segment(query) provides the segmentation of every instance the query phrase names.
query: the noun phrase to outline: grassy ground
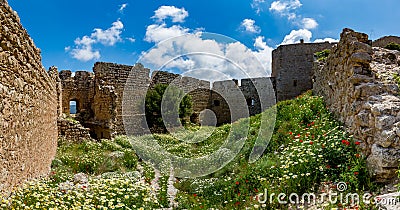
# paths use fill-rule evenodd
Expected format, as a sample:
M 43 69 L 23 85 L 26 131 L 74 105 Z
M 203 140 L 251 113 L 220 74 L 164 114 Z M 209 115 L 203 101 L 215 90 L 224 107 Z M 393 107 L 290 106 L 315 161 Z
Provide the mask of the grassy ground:
M 326 109 L 322 99 L 307 93 L 293 100 L 277 103 L 277 117 L 273 136 L 263 156 L 253 164 L 248 161 L 260 128 L 261 115 L 251 117 L 246 141 L 240 153 L 228 164 L 220 170 L 204 177 L 179 179 L 173 184 L 178 190 L 175 200 L 178 204 L 177 209 L 242 209 L 247 208 L 288 209 L 291 205 L 279 203 L 289 198 L 278 200 L 278 194 L 283 193 L 287 195 L 294 193 L 301 195 L 305 193 L 322 193 L 328 190 L 321 186 L 325 186 L 336 192 L 337 183 L 346 183 L 346 189 L 343 193 L 357 193 L 372 192 L 376 190 L 366 171 L 365 158 L 361 155 L 358 143 L 352 139 Z M 127 137 L 119 137 L 113 140 L 104 140 L 100 142 L 85 142 L 78 144 L 60 142 L 56 158 L 53 162 L 51 176 L 47 178 L 31 181 L 16 190 L 10 198 L 5 198 L 0 202 L 4 208 L 47 209 L 51 207 L 61 209 L 84 208 L 113 209 L 163 208 L 169 206 L 167 191 L 168 174 L 162 174 L 157 180 L 158 189 L 154 187 L 155 173 L 150 164 L 139 159 Z M 199 133 L 198 128 L 190 128 L 186 131 L 172 135 L 160 134 L 154 135 L 157 143 L 170 153 L 180 157 L 200 157 L 218 150 L 224 143 L 232 127 L 236 126 L 240 129 L 248 129 L 240 124 L 247 120 L 241 120 L 233 125 L 224 125 L 215 129 L 211 127 L 204 127 Z M 88 184 L 71 183 L 73 175 L 82 172 L 90 175 Z M 344 207 L 349 205 L 345 203 L 336 202 L 319 208 Z M 201 139 L 209 132 L 213 133 L 205 141 L 197 142 L 196 138 Z M 264 202 L 264 196 L 259 193 L 268 192 L 268 199 Z M 368 208 L 363 204 L 359 204 L 357 208 Z M 150 136 L 143 136 L 140 140 L 145 140 Z

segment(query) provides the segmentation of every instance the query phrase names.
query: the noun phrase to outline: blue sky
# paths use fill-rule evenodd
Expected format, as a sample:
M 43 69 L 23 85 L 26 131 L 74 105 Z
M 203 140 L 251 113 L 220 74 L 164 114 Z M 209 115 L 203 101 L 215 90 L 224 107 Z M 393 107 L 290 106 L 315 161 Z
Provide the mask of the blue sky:
M 166 38 L 187 34 L 181 43 L 176 54 L 197 51 L 196 46 L 206 51 L 213 49 L 223 56 L 231 58 L 240 58 L 238 62 L 246 65 L 250 59 L 246 59 L 250 52 L 260 61 L 268 74 L 270 70 L 271 51 L 279 45 L 296 42 L 301 38 L 309 42 L 338 39 L 342 28 L 347 27 L 367 33 L 374 39 L 387 35 L 400 35 L 400 28 L 397 23 L 400 18 L 400 13 L 395 9 L 400 7 L 400 1 L 396 0 L 367 1 L 355 0 L 346 1 L 338 0 L 252 0 L 245 1 L 211 0 L 194 1 L 190 0 L 147 0 L 79 1 L 75 0 L 63 1 L 35 0 L 31 1 L 9 0 L 10 6 L 17 11 L 24 26 L 42 52 L 42 62 L 46 69 L 53 65 L 60 69 L 81 70 L 91 70 L 96 61 L 112 62 L 132 65 L 143 55 L 148 55 L 149 68 L 159 68 L 163 60 L 155 56 L 166 56 L 160 52 L 163 48 L 159 47 L 158 52 L 144 53 Z M 208 32 L 221 34 L 234 39 L 241 44 L 221 46 L 214 43 L 206 42 L 206 38 L 200 35 Z M 172 64 L 170 68 L 199 68 L 201 59 L 182 57 Z M 226 78 L 242 76 L 237 74 L 228 72 Z M 214 63 L 205 67 L 207 68 L 216 67 Z M 252 72 L 256 76 L 263 75 Z

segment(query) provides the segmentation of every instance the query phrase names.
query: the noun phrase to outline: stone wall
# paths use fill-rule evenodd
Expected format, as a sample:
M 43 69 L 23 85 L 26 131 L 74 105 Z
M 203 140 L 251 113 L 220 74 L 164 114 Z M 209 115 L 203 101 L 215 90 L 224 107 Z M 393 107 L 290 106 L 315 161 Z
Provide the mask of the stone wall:
M 380 47 L 382 48 L 386 46 L 388 44 L 392 42 L 395 43 L 400 44 L 400 37 L 394 36 L 385 36 L 383 37 L 382 37 L 374 41 L 373 42 L 372 46 L 376 47 Z
M 25 180 L 47 174 L 50 169 L 51 162 L 56 153 L 57 141 L 57 98 L 56 81 L 51 78 L 41 64 L 40 50 L 36 47 L 26 31 L 22 26 L 16 13 L 10 8 L 5 0 L 0 0 L 0 101 L 0 194 L 8 193 L 11 189 Z
M 90 131 L 90 129 L 88 128 L 83 127 L 79 122 L 71 119 L 65 118 L 59 118 L 57 123 L 58 127 L 58 132 L 59 138 L 68 142 L 75 142 L 75 143 L 84 141 L 91 140 Z
M 270 107 L 276 103 L 275 97 L 275 93 L 272 79 L 267 77 L 263 77 L 257 78 L 242 79 L 239 86 L 239 80 L 217 81 L 213 83 L 208 106 L 207 108 L 213 111 L 217 118 L 217 124 L 230 123 L 242 118 L 258 114 L 265 110 L 266 108 Z
M 280 46 L 272 52 L 272 77 L 274 77 L 276 81 L 276 91 L 277 101 L 287 100 L 295 97 L 308 90 L 312 89 L 312 72 L 314 56 L 314 53 L 326 49 L 330 49 L 334 44 L 325 41 L 324 43 L 304 43 L 284 45 Z
M 215 82 L 211 89 L 210 82 L 167 72 L 159 71 L 153 71 L 150 79 L 149 74 L 150 70 L 145 68 L 140 64 L 131 66 L 109 63 L 97 62 L 93 67 L 94 74 L 87 72 L 78 71 L 73 78 L 71 71 L 65 70 L 60 72 L 60 77 L 62 85 L 62 92 L 63 97 L 62 101 L 63 113 L 69 114 L 69 104 L 71 100 L 77 101 L 78 109 L 77 119 L 86 127 L 90 129 L 91 136 L 96 139 L 107 138 L 111 138 L 116 135 L 122 135 L 126 134 L 126 129 L 130 131 L 130 134 L 145 134 L 149 126 L 145 122 L 145 118 L 143 109 L 144 99 L 148 89 L 152 89 L 157 84 L 171 84 L 181 89 L 187 94 L 191 96 L 193 104 L 193 113 L 191 117 L 191 122 L 200 123 L 200 115 L 203 110 L 209 109 L 213 111 L 217 118 L 217 124 L 229 123 L 243 117 L 247 117 L 248 113 L 242 110 L 249 110 L 251 115 L 259 113 L 266 108 L 274 104 L 275 100 L 270 100 L 262 107 L 260 103 L 259 95 L 263 95 L 269 99 L 274 98 L 270 78 L 242 79 L 242 86 L 238 86 L 237 80 L 233 81 L 223 81 Z M 238 95 L 245 99 L 238 102 Z M 231 113 L 233 109 L 240 110 Z M 124 115 L 132 117 L 122 118 Z M 257 89 L 262 92 L 257 94 Z M 125 125 L 130 126 L 125 129 Z
M 314 70 L 315 82 L 313 86 L 314 93 L 323 96 L 331 112 L 335 114 L 339 120 L 345 124 L 349 132 L 354 135 L 354 138 L 361 143 L 364 155 L 367 156 L 367 163 L 371 172 L 378 181 L 386 181 L 396 176 L 395 171 L 398 169 L 400 156 L 400 102 L 398 85 L 393 80 L 393 75 L 400 73 L 399 63 L 400 59 L 400 53 L 396 51 L 392 51 L 380 48 L 373 48 L 369 45 L 368 36 L 362 33 L 357 33 L 350 29 L 344 29 L 341 35 L 340 42 L 332 50 L 332 52 L 327 59 L 326 63 L 316 63 Z
M 78 70 L 73 78 L 70 70 L 64 70 L 60 72 L 60 77 L 62 82 L 63 106 L 63 113 L 69 115 L 70 111 L 70 101 L 77 101 L 77 118 L 85 127 L 90 128 L 92 137 L 97 139 L 106 138 L 110 138 L 116 135 L 121 135 L 125 134 L 123 123 L 122 110 L 122 103 L 125 84 L 129 75 L 132 79 L 132 81 L 135 84 L 129 94 L 135 96 L 137 101 L 146 91 L 149 84 L 149 70 L 140 65 L 131 66 L 111 63 L 97 62 L 93 68 L 93 73 Z
M 154 87 L 157 84 L 171 84 L 183 90 L 186 94 L 190 95 L 192 99 L 192 103 L 193 115 L 192 120 L 197 121 L 193 118 L 197 118 L 199 116 L 200 112 L 207 108 L 209 104 L 210 90 L 210 82 L 208 81 L 200 80 L 195 78 L 182 76 L 180 75 L 162 71 L 153 71 L 151 78 L 150 89 Z

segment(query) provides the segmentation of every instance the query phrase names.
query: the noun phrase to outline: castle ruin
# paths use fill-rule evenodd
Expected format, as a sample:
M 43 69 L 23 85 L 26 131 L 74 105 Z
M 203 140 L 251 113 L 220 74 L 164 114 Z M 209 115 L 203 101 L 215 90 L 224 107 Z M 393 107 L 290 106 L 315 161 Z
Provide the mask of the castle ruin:
M 126 135 L 125 126 L 132 126 L 129 130 L 135 129 L 131 134 L 139 135 L 148 133 L 148 126 L 142 112 L 138 110 L 123 114 L 123 96 L 126 98 L 128 104 L 143 102 L 146 92 L 157 84 L 168 84 L 172 83 L 191 96 L 193 104 L 193 113 L 190 118 L 192 122 L 200 124 L 200 113 L 207 109 L 213 112 L 217 121 L 216 125 L 233 122 L 240 118 L 257 114 L 279 101 L 291 99 L 312 88 L 312 70 L 314 58 L 314 53 L 326 49 L 330 49 L 335 43 L 323 42 L 325 43 L 303 43 L 280 46 L 273 51 L 272 72 L 271 77 L 242 79 L 239 86 L 239 80 L 217 81 L 212 84 L 210 82 L 189 77 L 183 77 L 177 74 L 154 70 L 150 78 L 150 70 L 139 64 L 132 66 L 101 62 L 97 62 L 93 68 L 93 73 L 84 71 L 77 71 L 73 77 L 71 70 L 61 70 L 60 75 L 62 87 L 62 113 L 70 115 L 70 101 L 75 101 L 78 113 L 77 118 L 83 126 L 89 129 L 90 135 L 93 139 L 111 138 L 115 135 Z M 76 139 L 83 139 L 87 134 L 87 130 L 74 127 L 70 129 L 65 125 L 70 123 L 64 121 L 60 129 L 60 136 Z M 247 112 L 232 113 L 232 107 L 241 107 L 237 94 L 242 95 L 247 106 L 239 109 L 247 109 Z M 127 115 L 136 115 L 124 126 L 123 117 Z M 262 105 L 259 96 L 265 94 Z M 133 105 L 129 109 L 136 109 Z M 258 94 L 257 90 L 263 92 Z M 123 90 L 127 91 L 125 95 Z
M 108 138 L 125 133 L 124 124 L 124 92 L 128 90 L 129 96 L 128 101 L 142 100 L 148 89 L 159 83 L 168 84 L 179 78 L 182 89 L 187 89 L 194 102 L 192 121 L 197 121 L 202 110 L 211 109 L 217 117 L 217 124 L 227 123 L 237 120 L 240 116 L 231 116 L 228 102 L 235 96 L 229 95 L 230 90 L 239 90 L 245 99 L 248 113 L 252 115 L 262 112 L 266 107 L 273 105 L 276 101 L 270 100 L 265 106 L 261 106 L 258 90 L 265 91 L 274 90 L 278 101 L 292 98 L 311 88 L 318 94 L 323 96 L 330 109 L 346 126 L 348 130 L 361 145 L 368 162 L 369 168 L 379 182 L 394 178 L 400 156 L 400 109 L 399 86 L 393 82 L 393 74 L 400 74 L 400 52 L 379 48 L 389 42 L 399 42 L 399 37 L 385 37 L 374 42 L 372 47 L 367 35 L 345 29 L 341 35 L 341 41 L 336 45 L 329 43 L 303 43 L 281 46 L 273 51 L 272 77 L 246 79 L 242 79 L 240 87 L 237 80 L 214 82 L 211 87 L 209 82 L 155 70 L 150 78 L 150 71 L 139 64 L 132 66 L 98 62 L 93 66 L 93 73 L 82 71 L 76 72 L 72 78 L 72 71 L 59 71 L 53 66 L 47 73 L 41 63 L 40 52 L 20 23 L 18 15 L 10 8 L 5 0 L 0 0 L 0 96 L 2 100 L 0 107 L 1 140 L 0 153 L 1 174 L 0 179 L 0 193 L 6 193 L 25 180 L 46 175 L 50 169 L 51 162 L 56 153 L 58 135 L 70 138 L 76 137 L 80 140 L 86 139 L 90 136 L 97 139 Z M 78 113 L 77 117 L 83 125 L 61 119 L 62 113 L 70 114 L 70 101 L 76 101 Z M 332 52 L 325 63 L 314 63 L 313 53 L 332 47 Z M 139 116 L 128 123 L 143 125 L 144 116 Z M 124 89 L 128 80 L 130 89 Z M 136 134 L 144 134 L 139 129 Z M 273 99 L 273 95 L 268 96 Z
M 117 135 L 125 135 L 126 133 L 123 121 L 123 92 L 127 91 L 124 99 L 138 105 L 144 99 L 146 92 L 157 84 L 173 84 L 191 96 L 193 105 L 193 113 L 191 117 L 192 122 L 199 123 L 200 113 L 206 109 L 212 110 L 216 114 L 217 125 L 234 121 L 247 115 L 237 116 L 232 119 L 230 106 L 236 106 L 237 96 L 231 93 L 235 90 L 240 90 L 245 99 L 250 115 L 254 115 L 262 112 L 261 104 L 256 86 L 256 84 L 259 90 L 274 92 L 269 78 L 262 78 L 242 79 L 240 87 L 237 80 L 219 81 L 213 83 L 212 87 L 210 87 L 210 82 L 190 77 L 183 77 L 177 74 L 160 71 L 153 71 L 151 77 L 149 77 L 150 70 L 139 64 L 132 66 L 101 62 L 97 62 L 93 68 L 93 73 L 82 71 L 77 71 L 73 77 L 72 72 L 68 70 L 64 70 L 60 71 L 60 76 L 62 88 L 62 112 L 68 116 L 70 113 L 70 102 L 75 100 L 78 114 L 76 118 L 80 121 L 82 125 L 90 130 L 90 136 L 95 139 L 110 138 Z M 143 130 L 139 129 L 134 132 L 135 135 L 145 134 L 147 126 L 143 114 L 138 112 L 130 114 L 138 114 L 134 121 L 128 124 L 137 124 L 136 128 L 143 128 Z M 69 129 L 65 129 L 65 126 L 61 126 L 60 136 L 67 136 L 70 129 L 77 131 L 77 128 Z M 275 104 L 274 96 L 272 93 L 268 102 L 268 107 Z M 68 135 L 72 138 L 80 138 L 79 135 Z M 83 135 L 87 135 L 85 129 L 81 129 Z M 227 102 L 231 94 L 231 104 Z M 127 87 L 134 87 L 128 90 Z

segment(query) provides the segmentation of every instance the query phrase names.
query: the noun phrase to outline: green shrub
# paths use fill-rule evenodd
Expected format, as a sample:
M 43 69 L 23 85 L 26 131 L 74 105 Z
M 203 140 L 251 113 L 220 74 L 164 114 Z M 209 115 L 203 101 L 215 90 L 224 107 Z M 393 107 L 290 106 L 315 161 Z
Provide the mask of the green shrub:
M 138 158 L 133 149 L 130 149 L 131 145 L 126 142 L 127 138 L 120 137 L 116 140 L 103 140 L 100 142 L 87 141 L 79 143 L 67 143 L 61 142 L 58 148 L 56 158 L 52 165 L 53 170 L 57 173 L 59 171 L 68 172 L 71 174 L 83 172 L 83 173 L 97 175 L 107 172 L 122 171 L 128 171 L 135 170 L 138 160 Z
M 314 54 L 318 61 L 325 61 L 331 52 L 329 49 L 325 49 L 325 50 L 318 52 L 317 52 Z
M 147 122 L 149 126 L 152 126 L 152 131 L 158 131 L 167 132 L 163 119 L 170 119 L 168 126 L 172 126 L 173 127 L 178 126 L 180 122 L 174 120 L 174 116 L 179 116 L 180 121 L 184 124 L 186 123 L 186 119 L 191 115 L 192 111 L 192 103 L 190 95 L 184 95 L 183 91 L 176 87 L 171 85 L 171 86 L 164 84 L 156 84 L 154 88 L 148 91 L 145 100 L 145 113 Z M 167 109 L 163 111 L 164 117 L 162 114 L 162 102 L 164 103 L 164 107 L 167 107 Z M 178 110 L 173 109 L 178 107 Z
M 396 82 L 399 87 L 400 87 L 400 75 L 398 73 L 394 73 L 393 76 L 394 81 Z
M 400 45 L 396 43 L 392 42 L 388 43 L 390 44 L 387 44 L 384 48 L 391 50 L 395 50 L 400 51 Z

